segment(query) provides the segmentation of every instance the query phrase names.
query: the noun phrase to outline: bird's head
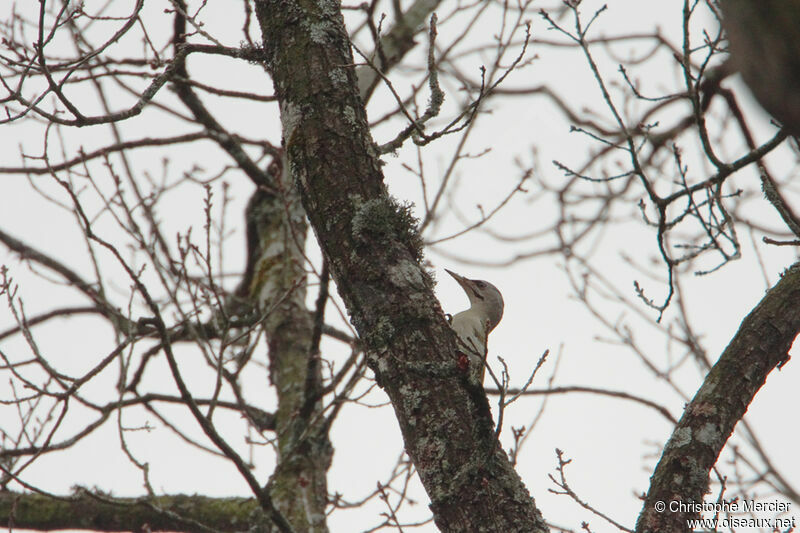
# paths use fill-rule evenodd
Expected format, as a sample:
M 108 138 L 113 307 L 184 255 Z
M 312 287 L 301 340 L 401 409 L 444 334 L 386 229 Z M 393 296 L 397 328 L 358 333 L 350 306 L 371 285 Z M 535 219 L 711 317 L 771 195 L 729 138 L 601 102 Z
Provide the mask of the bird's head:
M 453 272 L 447 269 L 444 270 L 456 280 L 468 296 L 472 308 L 480 311 L 486 314 L 487 320 L 487 334 L 495 328 L 503 316 L 504 304 L 503 298 L 499 290 L 492 284 L 486 281 L 469 279 Z

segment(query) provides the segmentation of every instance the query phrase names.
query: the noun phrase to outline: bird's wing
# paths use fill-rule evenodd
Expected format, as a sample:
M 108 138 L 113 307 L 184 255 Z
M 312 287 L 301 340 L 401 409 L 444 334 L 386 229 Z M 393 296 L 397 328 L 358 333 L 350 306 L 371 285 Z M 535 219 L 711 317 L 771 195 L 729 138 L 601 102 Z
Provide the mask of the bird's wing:
M 465 311 L 454 316 L 451 323 L 451 327 L 457 335 L 458 345 L 459 351 L 463 352 L 470 359 L 470 368 L 474 369 L 475 374 L 482 379 L 484 370 L 484 363 L 486 356 L 486 347 L 487 335 L 485 331 L 485 326 L 478 317 L 473 315 L 470 311 Z

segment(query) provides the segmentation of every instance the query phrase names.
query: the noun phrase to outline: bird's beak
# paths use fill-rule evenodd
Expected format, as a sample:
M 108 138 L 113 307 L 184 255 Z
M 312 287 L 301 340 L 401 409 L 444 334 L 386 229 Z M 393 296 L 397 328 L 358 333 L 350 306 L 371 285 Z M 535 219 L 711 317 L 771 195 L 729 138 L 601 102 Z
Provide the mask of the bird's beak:
M 459 283 L 463 290 L 469 294 L 468 288 L 470 287 L 470 280 L 455 273 L 447 269 L 444 270 Z

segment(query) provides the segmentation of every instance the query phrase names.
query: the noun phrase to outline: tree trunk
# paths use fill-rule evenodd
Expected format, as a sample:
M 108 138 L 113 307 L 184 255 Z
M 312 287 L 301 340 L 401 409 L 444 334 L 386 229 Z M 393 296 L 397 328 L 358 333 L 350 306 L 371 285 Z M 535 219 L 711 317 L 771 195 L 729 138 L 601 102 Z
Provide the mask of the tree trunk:
M 547 528 L 533 501 L 496 439 L 487 400 L 481 387 L 470 387 L 466 374 L 457 364 L 453 335 L 436 300 L 430 275 L 420 266 L 421 242 L 408 209 L 389 197 L 357 87 L 349 41 L 337 2 L 257 1 L 256 10 L 264 39 L 265 59 L 271 72 L 279 102 L 288 165 L 341 295 L 364 344 L 371 369 L 392 402 L 410 456 L 431 500 L 435 521 L 442 531 L 544 532 Z
M 257 241 L 248 292 L 258 311 L 266 315 L 262 323 L 268 343 L 269 376 L 278 397 L 278 407 L 275 418 L 278 453 L 276 469 L 268 484 L 270 495 L 275 505 L 296 531 L 313 532 L 326 532 L 327 474 L 333 452 L 328 436 L 328 426 L 320 415 L 321 374 L 318 354 L 312 342 L 314 324 L 305 302 L 307 294 L 304 251 L 307 232 L 307 222 L 295 188 L 283 178 L 282 165 L 275 165 L 274 191 L 257 190 L 251 198 L 246 213 L 249 238 Z

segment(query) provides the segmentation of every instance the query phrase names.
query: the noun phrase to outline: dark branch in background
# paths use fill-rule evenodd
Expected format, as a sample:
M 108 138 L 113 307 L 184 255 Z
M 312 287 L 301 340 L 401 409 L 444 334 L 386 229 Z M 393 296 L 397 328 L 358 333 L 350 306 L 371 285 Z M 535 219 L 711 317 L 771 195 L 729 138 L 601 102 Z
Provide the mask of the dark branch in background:
M 751 137 L 738 108 L 729 91 L 720 87 L 721 81 L 730 74 L 729 65 L 724 64 L 708 71 L 709 77 L 704 79 L 705 67 L 715 49 L 710 43 L 706 43 L 710 50 L 705 62 L 699 67 L 698 82 L 693 78 L 688 27 L 688 20 L 692 13 L 686 2 L 684 12 L 684 39 L 681 58 L 686 86 L 686 90 L 681 99 L 688 99 L 693 105 L 693 119 L 684 121 L 680 129 L 692 124 L 697 127 L 706 156 L 716 169 L 716 173 L 708 178 L 690 185 L 684 180 L 682 189 L 664 196 L 657 193 L 654 180 L 645 173 L 646 166 L 640 159 L 640 153 L 648 136 L 641 120 L 634 126 L 628 126 L 613 98 L 590 50 L 591 40 L 586 36 L 590 27 L 606 9 L 607 5 L 598 10 L 586 25 L 582 24 L 577 4 L 566 4 L 573 13 L 575 29 L 570 31 L 561 26 L 544 9 L 539 13 L 551 26 L 582 50 L 601 92 L 602 97 L 619 130 L 610 141 L 582 129 L 580 131 L 607 145 L 605 151 L 623 150 L 630 156 L 631 167 L 612 177 L 595 178 L 572 170 L 564 164 L 555 162 L 568 176 L 600 183 L 636 175 L 657 215 L 655 222 L 648 221 L 642 201 L 642 213 L 646 222 L 655 226 L 659 252 L 667 268 L 667 295 L 659 304 L 648 297 L 638 281 L 634 281 L 634 289 L 639 299 L 659 313 L 658 320 L 662 318 L 674 295 L 675 268 L 706 250 L 720 250 L 724 260 L 717 268 L 738 257 L 738 243 L 733 240 L 736 253 L 726 254 L 716 241 L 716 234 L 712 229 L 722 231 L 726 221 L 704 220 L 695 205 L 695 218 L 709 238 L 708 243 L 683 256 L 676 256 L 667 247 L 667 234 L 688 214 L 684 212 L 674 219 L 668 218 L 668 209 L 675 201 L 685 197 L 694 204 L 693 194 L 715 186 L 715 196 L 710 202 L 727 218 L 725 209 L 721 201 L 721 184 L 735 172 L 752 163 L 756 163 L 785 140 L 788 134 L 783 129 L 766 143 L 757 147 Z M 704 115 L 714 94 L 724 95 L 750 147 L 750 152 L 730 163 L 723 162 L 714 154 L 707 131 Z M 651 100 L 638 92 L 624 67 L 620 66 L 620 71 L 628 86 L 638 99 Z M 663 134 L 654 145 L 654 150 L 664 144 Z M 678 169 L 681 174 L 685 172 L 679 161 Z M 636 137 L 644 133 L 641 143 Z M 674 96 L 663 101 L 672 101 Z
M 556 30 L 580 46 L 599 88 L 606 106 L 612 114 L 615 122 L 619 128 L 624 146 L 613 146 L 626 152 L 630 158 L 631 164 L 630 172 L 639 178 L 639 181 L 658 212 L 658 221 L 657 242 L 660 253 L 667 267 L 667 294 L 662 303 L 658 304 L 646 296 L 637 281 L 633 283 L 637 294 L 643 302 L 659 312 L 659 320 L 668 306 L 674 293 L 673 280 L 675 263 L 666 248 L 664 240 L 667 221 L 666 206 L 662 202 L 640 162 L 638 154 L 640 149 L 610 94 L 606 83 L 587 44 L 586 36 L 593 22 L 606 10 L 607 6 L 601 7 L 584 27 L 582 23 L 577 4 L 567 3 L 572 11 L 575 25 L 574 33 L 565 29 L 560 25 L 544 10 L 540 11 L 541 16 Z
M 91 225 L 71 187 L 66 182 L 58 181 L 71 197 L 82 220 L 85 232 L 88 237 L 109 251 L 114 256 L 118 263 L 126 272 L 153 315 L 149 321 L 156 329 L 163 343 L 163 348 L 171 373 L 183 400 L 206 435 L 235 466 L 246 481 L 269 518 L 282 533 L 289 533 L 293 531 L 286 519 L 278 512 L 266 490 L 262 489 L 247 465 L 238 454 L 221 436 L 217 431 L 210 420 L 201 412 L 184 381 L 174 355 L 166 326 L 161 316 L 160 308 L 138 276 L 121 256 L 115 247 L 96 235 L 92 230 Z
M 186 66 L 186 54 L 182 53 L 181 46 L 185 44 L 186 34 L 186 20 L 185 15 L 186 5 L 184 0 L 172 0 L 177 7 L 174 22 L 174 31 L 173 42 L 175 49 L 175 56 L 173 60 L 173 66 L 176 76 L 172 79 L 177 94 L 181 100 L 190 110 L 197 121 L 207 128 L 209 134 L 236 162 L 238 166 L 251 180 L 256 186 L 273 187 L 272 181 L 267 172 L 259 168 L 257 164 L 248 156 L 241 144 L 233 135 L 229 134 L 204 106 L 192 89 L 190 84 L 185 82 L 189 77 Z
M 660 414 L 666 419 L 673 423 L 678 422 L 666 408 L 648 399 L 622 391 L 615 391 L 593 387 L 577 386 L 561 386 L 545 389 L 519 389 L 509 388 L 505 394 L 512 395 L 532 396 L 577 393 L 586 393 L 632 401 L 656 410 Z M 486 389 L 487 394 L 494 395 L 500 395 L 499 389 Z
M 134 405 L 147 405 L 151 403 L 185 404 L 185 400 L 180 397 L 154 393 L 146 393 L 135 397 L 116 401 L 94 408 L 100 415 L 96 420 L 86 425 L 81 431 L 66 439 L 43 446 L 36 446 L 12 448 L 0 450 L 0 459 L 33 455 L 67 449 L 102 425 L 117 410 Z M 217 400 L 217 404 L 223 408 L 241 412 L 256 421 L 258 430 L 269 431 L 274 430 L 274 414 L 250 405 L 242 405 L 238 403 Z M 207 405 L 211 404 L 211 399 L 195 399 L 196 405 Z
M 118 143 L 87 153 L 83 153 L 78 156 L 63 162 L 42 167 L 0 167 L 0 173 L 9 174 L 27 174 L 42 175 L 65 170 L 97 158 L 104 157 L 112 153 L 138 148 L 160 146 L 167 146 L 214 138 L 209 132 L 204 131 L 171 137 L 157 138 L 146 138 Z M 268 143 L 245 140 L 234 136 L 240 142 L 257 145 L 266 148 L 272 147 Z M 38 159 L 33 157 L 29 159 Z
M 62 15 L 70 8 L 67 3 L 63 4 L 55 19 L 51 32 L 45 40 L 44 33 L 47 0 L 42 0 L 40 4 L 38 30 L 38 37 L 36 46 L 38 62 L 42 72 L 49 84 L 49 88 L 73 115 L 79 124 L 88 124 L 88 120 L 62 92 L 62 86 L 80 64 L 86 62 L 92 57 L 100 53 L 104 48 L 117 40 L 123 35 L 136 23 L 140 11 L 144 4 L 144 0 L 138 0 L 131 16 L 127 17 L 125 23 L 105 45 L 100 47 L 74 65 L 63 78 L 59 84 L 55 82 L 46 63 L 45 47 L 54 36 Z
M 66 317 L 83 314 L 99 314 L 104 316 L 107 314 L 102 308 L 95 306 L 85 307 L 67 307 L 55 309 L 36 316 L 27 318 L 25 326 L 30 327 L 44 323 L 54 318 Z M 0 332 L 0 340 L 22 332 L 22 326 L 16 326 Z
M 100 295 L 94 285 L 83 279 L 78 273 L 51 257 L 12 236 L 0 229 L 0 241 L 13 251 L 18 253 L 24 259 L 33 261 L 59 274 L 70 284 L 82 292 L 98 305 L 104 314 L 115 319 L 125 319 L 116 309 Z
M 305 394 L 305 400 L 299 414 L 301 418 L 307 419 L 312 413 L 315 403 L 319 401 L 322 388 L 319 381 L 320 371 L 319 367 L 321 354 L 320 349 L 320 344 L 322 337 L 322 331 L 324 323 L 325 311 L 329 296 L 329 288 L 330 274 L 327 260 L 323 256 L 323 261 L 320 276 L 319 292 L 315 305 L 313 320 L 313 327 L 308 359 L 308 367 L 306 371 L 306 381 L 304 386 Z
M 62 118 L 56 114 L 48 112 L 37 107 L 38 100 L 43 99 L 43 94 L 35 101 L 29 101 L 18 92 L 11 89 L 5 82 L 3 77 L 0 77 L 0 83 L 12 94 L 14 99 L 26 108 L 26 112 L 15 117 L 0 119 L 0 125 L 21 118 L 30 110 L 51 122 L 57 124 L 80 127 L 84 126 L 117 122 L 139 115 L 147 104 L 151 101 L 162 87 L 175 75 L 175 63 L 166 67 L 164 71 L 153 79 L 147 89 L 142 92 L 137 102 L 128 109 L 109 114 L 70 120 Z M 189 53 L 188 52 L 179 52 L 180 56 L 184 57 Z
M 572 459 L 565 459 L 563 453 L 560 449 L 556 449 L 558 464 L 556 468 L 559 477 L 557 478 L 551 474 L 547 475 L 558 488 L 556 489 L 548 489 L 550 493 L 567 495 L 580 506 L 606 521 L 619 530 L 628 533 L 634 533 L 631 529 L 625 527 L 620 523 L 614 520 L 579 497 L 569 485 L 566 478 L 566 466 L 571 463 Z M 585 529 L 588 531 L 588 525 Z

